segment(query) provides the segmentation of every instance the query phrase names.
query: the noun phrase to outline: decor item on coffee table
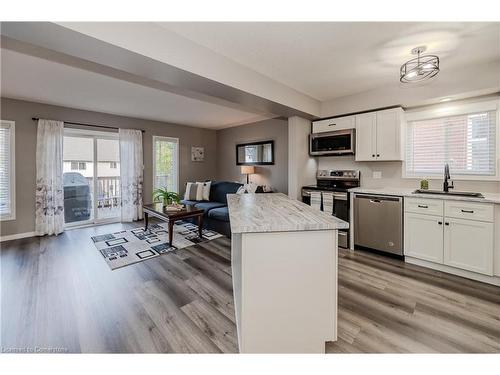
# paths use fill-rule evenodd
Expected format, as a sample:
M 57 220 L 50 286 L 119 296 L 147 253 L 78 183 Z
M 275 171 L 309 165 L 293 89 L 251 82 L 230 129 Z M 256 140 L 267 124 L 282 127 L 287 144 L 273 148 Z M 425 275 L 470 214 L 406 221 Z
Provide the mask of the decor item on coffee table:
M 178 211 L 169 211 L 164 207 L 162 203 L 154 203 L 152 204 L 144 205 L 143 209 L 145 220 L 145 230 L 148 230 L 148 225 L 149 215 L 168 222 L 168 232 L 169 244 L 173 244 L 173 227 L 175 221 L 192 218 L 198 218 L 198 227 L 199 237 L 202 238 L 203 218 L 204 210 L 187 204 L 185 208 Z
M 168 223 L 150 224 L 147 230 L 143 227 L 106 234 L 98 235 L 91 237 L 97 249 L 101 254 L 111 270 L 116 269 L 133 264 L 171 252 L 180 249 L 221 237 L 223 236 L 215 231 L 203 230 L 201 239 L 199 236 L 199 229 L 197 225 L 182 221 L 176 221 L 173 227 L 175 233 L 175 237 L 172 244 L 168 242 Z
M 165 188 L 159 188 L 153 191 L 153 199 L 155 203 L 158 202 L 162 202 L 164 207 L 165 206 L 171 205 L 174 203 L 178 203 L 180 202 L 180 198 L 179 194 L 175 192 L 169 191 Z

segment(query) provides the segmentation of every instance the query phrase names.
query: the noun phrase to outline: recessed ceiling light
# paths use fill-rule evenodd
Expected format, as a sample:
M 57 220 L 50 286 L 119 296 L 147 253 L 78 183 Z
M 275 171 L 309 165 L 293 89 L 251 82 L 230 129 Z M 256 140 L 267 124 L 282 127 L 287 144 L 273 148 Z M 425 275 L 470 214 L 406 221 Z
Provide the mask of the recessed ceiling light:
M 440 102 L 447 102 L 453 100 L 451 98 L 447 97 L 442 99 L 441 98 Z

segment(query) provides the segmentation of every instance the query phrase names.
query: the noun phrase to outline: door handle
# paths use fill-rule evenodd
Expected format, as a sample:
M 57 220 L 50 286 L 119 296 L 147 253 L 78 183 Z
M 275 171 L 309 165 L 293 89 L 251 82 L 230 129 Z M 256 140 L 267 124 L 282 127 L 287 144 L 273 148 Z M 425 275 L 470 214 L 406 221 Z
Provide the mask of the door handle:
M 382 201 L 375 199 L 370 199 L 370 202 L 373 203 L 379 203 Z
M 461 212 L 466 213 L 474 213 L 474 211 L 472 210 L 467 210 L 461 209 Z

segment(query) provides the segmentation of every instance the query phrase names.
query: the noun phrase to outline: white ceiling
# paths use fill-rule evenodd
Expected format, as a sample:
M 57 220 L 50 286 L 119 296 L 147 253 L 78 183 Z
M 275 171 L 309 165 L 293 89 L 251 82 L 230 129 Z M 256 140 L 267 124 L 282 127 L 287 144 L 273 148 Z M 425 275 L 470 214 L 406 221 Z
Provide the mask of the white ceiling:
M 407 22 L 391 23 L 387 22 L 371 23 L 340 22 L 318 23 L 202 23 L 184 22 L 180 23 L 160 23 L 163 27 L 271 78 L 321 101 L 352 95 L 388 85 L 399 85 L 399 66 L 411 58 L 410 49 L 420 45 L 427 45 L 428 53 L 437 54 L 441 60 L 441 69 L 450 72 L 492 61 L 500 61 L 500 23 L 451 23 Z
M 223 128 L 262 120 L 268 118 L 264 115 L 247 112 L 186 97 L 139 85 L 73 67 L 8 50 L 1 49 L 1 96 L 45 103 L 114 114 L 206 128 Z

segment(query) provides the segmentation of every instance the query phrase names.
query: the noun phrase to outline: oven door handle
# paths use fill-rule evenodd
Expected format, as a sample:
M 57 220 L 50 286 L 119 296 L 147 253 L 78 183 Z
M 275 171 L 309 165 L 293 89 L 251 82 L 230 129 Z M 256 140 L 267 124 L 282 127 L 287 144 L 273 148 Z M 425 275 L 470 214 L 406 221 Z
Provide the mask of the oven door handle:
M 334 200 L 347 201 L 348 199 L 348 198 L 347 194 L 333 194 L 334 198 Z
M 316 191 L 329 194 L 332 194 L 335 201 L 336 200 L 347 201 L 348 199 L 348 195 L 346 194 L 341 193 L 337 193 L 325 190 L 304 190 L 306 189 L 302 190 L 302 196 L 310 196 L 312 191 Z

